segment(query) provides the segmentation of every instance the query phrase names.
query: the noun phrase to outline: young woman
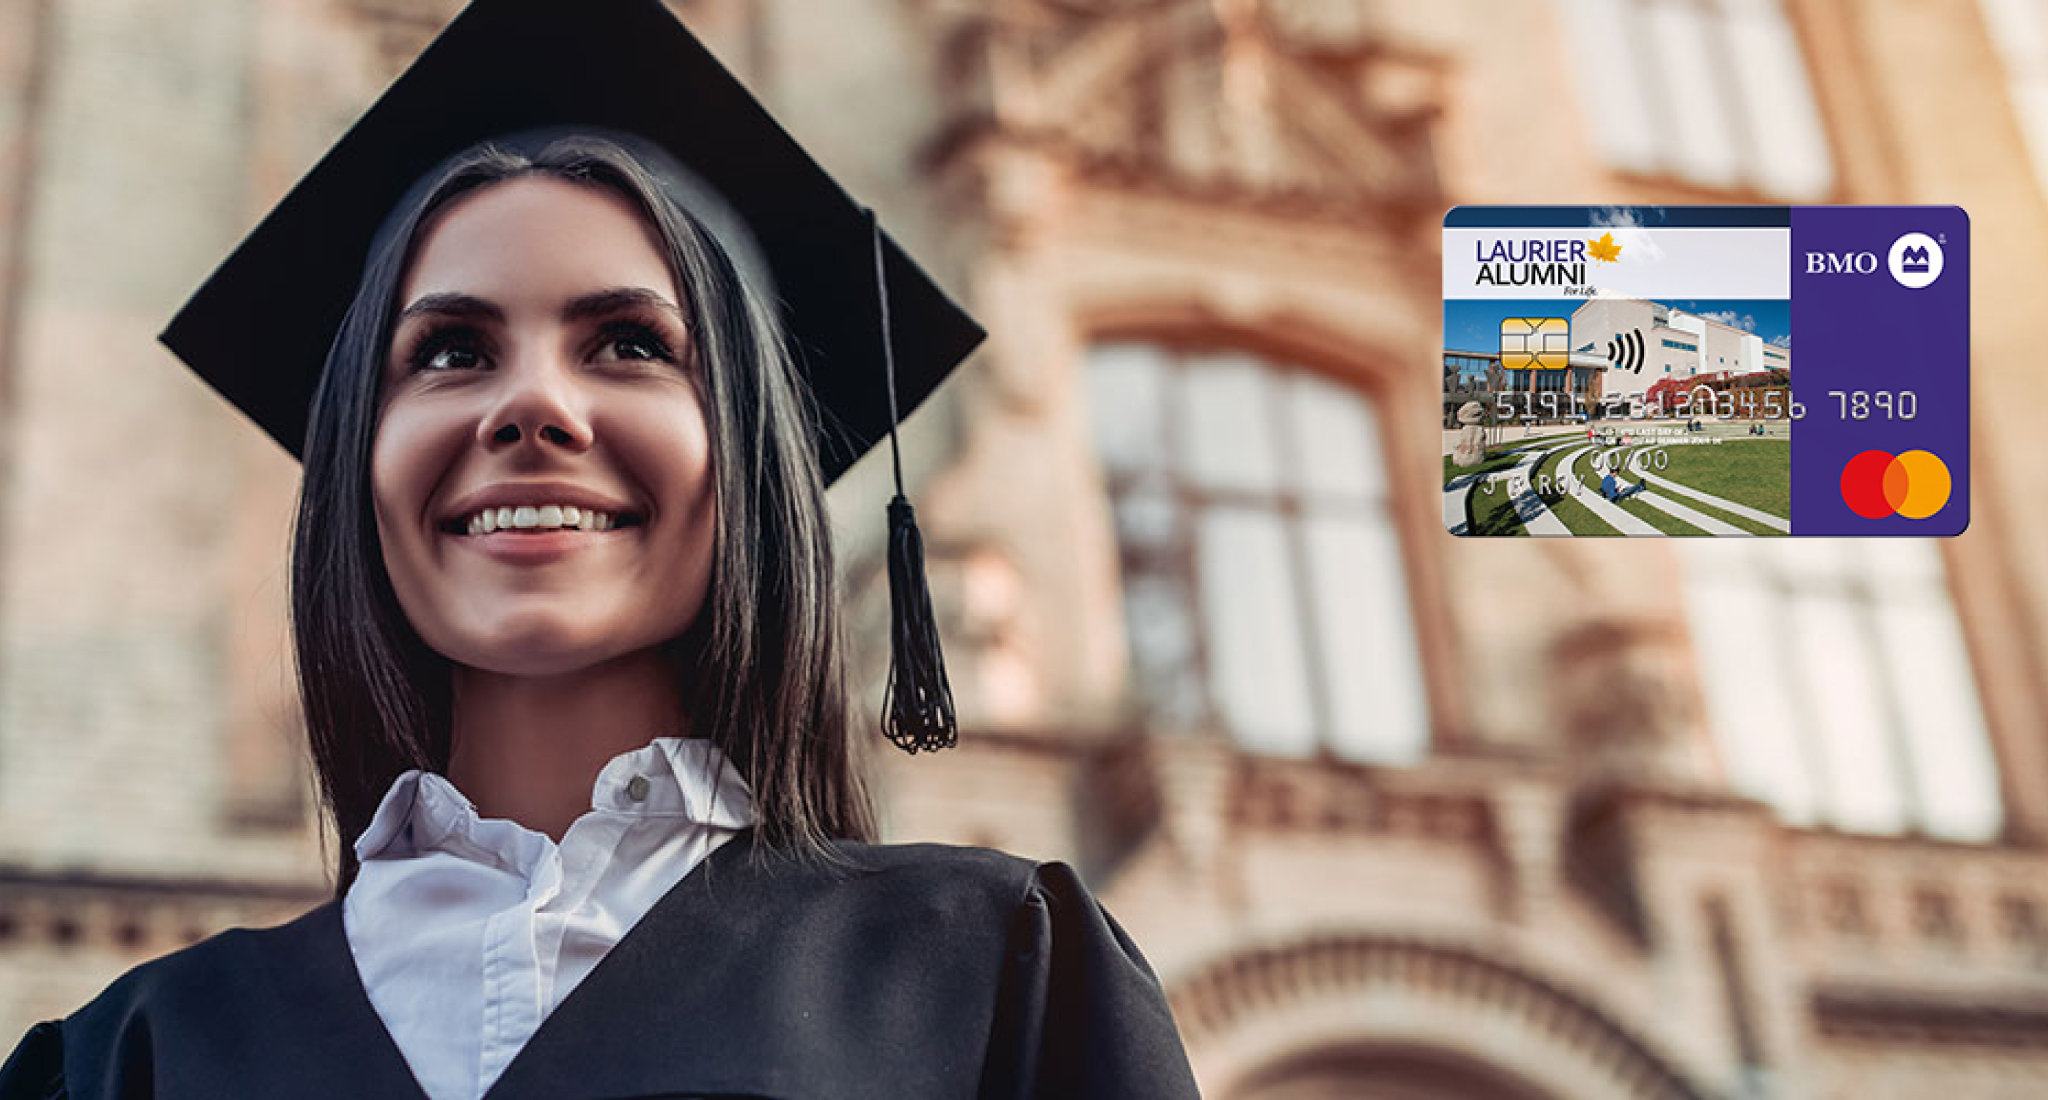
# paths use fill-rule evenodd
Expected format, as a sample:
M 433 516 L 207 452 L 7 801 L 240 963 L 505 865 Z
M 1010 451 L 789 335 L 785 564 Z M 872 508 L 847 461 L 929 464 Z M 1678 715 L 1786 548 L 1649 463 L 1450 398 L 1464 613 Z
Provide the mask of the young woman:
M 790 343 L 821 331 L 801 269 L 832 252 L 793 250 L 724 169 L 698 176 L 660 125 L 593 106 L 590 125 L 562 124 L 563 95 L 544 97 L 550 129 L 464 142 L 396 202 L 349 187 L 347 203 L 380 207 L 373 221 L 293 200 L 355 180 L 380 149 L 375 112 L 201 292 L 251 308 L 277 234 L 375 231 L 303 419 L 305 475 L 292 554 L 292 622 L 312 753 L 340 844 L 336 898 L 285 926 L 228 932 L 132 970 L 74 1015 L 33 1028 L 0 1072 L 0 1100 L 22 1097 L 1184 1097 L 1195 1089 L 1158 984 L 1137 950 L 1068 869 L 974 849 L 873 845 L 873 813 L 853 762 L 812 380 Z M 473 6 L 430 53 L 482 102 L 502 102 L 474 55 L 516 70 L 522 49 L 589 59 L 572 41 L 596 25 L 619 50 L 585 62 L 613 75 L 635 48 L 702 78 L 659 4 L 544 5 L 505 0 Z M 221 388 L 269 427 L 281 364 Z M 426 97 L 445 115 L 440 83 L 407 75 L 387 98 Z M 870 222 L 868 279 L 886 270 L 881 238 Z M 797 202 L 828 233 L 832 196 Z M 212 355 L 175 327 L 170 342 L 192 362 Z M 880 292 L 879 339 L 902 280 Z

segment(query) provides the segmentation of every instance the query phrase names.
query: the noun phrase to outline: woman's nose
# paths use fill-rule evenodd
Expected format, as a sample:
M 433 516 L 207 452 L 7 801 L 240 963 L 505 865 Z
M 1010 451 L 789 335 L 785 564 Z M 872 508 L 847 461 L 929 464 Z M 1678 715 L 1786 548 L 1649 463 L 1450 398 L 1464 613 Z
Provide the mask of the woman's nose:
M 576 450 L 586 449 L 592 440 L 588 414 L 574 388 L 572 365 L 553 353 L 533 353 L 506 364 L 500 375 L 502 382 L 499 399 L 479 426 L 479 439 L 488 449 L 501 449 L 537 440 Z

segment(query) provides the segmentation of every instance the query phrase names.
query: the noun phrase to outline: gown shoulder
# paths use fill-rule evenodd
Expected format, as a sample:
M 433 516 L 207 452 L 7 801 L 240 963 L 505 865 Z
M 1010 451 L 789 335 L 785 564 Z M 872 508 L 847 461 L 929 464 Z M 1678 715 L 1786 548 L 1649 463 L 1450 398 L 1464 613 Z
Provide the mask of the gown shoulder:
M 332 906 L 330 901 L 277 928 L 233 928 L 129 968 L 70 1016 L 33 1025 L 0 1069 L 0 1100 L 91 1100 L 155 1094 L 167 1069 L 183 1062 L 164 1046 L 221 1042 L 221 1049 L 234 1050 L 235 1040 L 221 1028 L 233 1018 L 221 1011 L 223 1003 L 261 997 L 261 979 L 295 965 L 300 954 L 298 947 Z
M 918 844 L 848 847 L 849 855 L 896 884 L 917 925 L 952 930 L 935 937 L 963 963 L 996 955 L 1002 959 L 985 1051 L 980 1096 L 1007 1100 L 1046 1097 L 1180 1100 L 1198 1095 L 1183 1045 L 1157 976 L 1133 940 L 1068 864 L 1032 861 L 989 849 Z
M 46 1021 L 33 1026 L 0 1068 L 0 1100 L 67 1100 L 69 1095 L 64 1079 L 62 1022 Z

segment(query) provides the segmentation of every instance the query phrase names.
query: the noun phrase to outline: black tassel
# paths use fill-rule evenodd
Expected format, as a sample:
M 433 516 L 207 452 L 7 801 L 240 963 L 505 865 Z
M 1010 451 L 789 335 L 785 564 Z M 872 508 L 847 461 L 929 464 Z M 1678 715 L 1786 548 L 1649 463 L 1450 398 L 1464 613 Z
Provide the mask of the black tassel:
M 896 492 L 888 507 L 889 525 L 888 568 L 891 604 L 891 659 L 884 706 L 883 731 L 892 743 L 910 754 L 953 747 L 957 740 L 956 719 L 925 570 L 923 542 L 911 504 L 905 496 L 896 430 L 898 415 L 894 383 L 893 345 L 881 234 L 872 210 L 868 212 L 873 244 L 890 416 L 890 437 Z
M 888 560 L 892 620 L 891 665 L 885 702 L 884 733 L 895 745 L 910 753 L 954 747 L 957 738 L 955 714 L 925 572 L 923 544 L 911 503 L 899 493 L 888 505 L 890 526 Z

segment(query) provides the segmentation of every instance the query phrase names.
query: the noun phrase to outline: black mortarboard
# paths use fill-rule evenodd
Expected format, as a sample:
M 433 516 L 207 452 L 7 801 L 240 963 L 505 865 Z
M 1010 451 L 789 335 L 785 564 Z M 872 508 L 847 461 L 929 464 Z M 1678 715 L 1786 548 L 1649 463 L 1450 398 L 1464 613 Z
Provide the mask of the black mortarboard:
M 644 138 L 720 197 L 752 238 L 756 260 L 763 261 L 798 363 L 826 422 L 818 426 L 819 460 L 828 484 L 882 439 L 985 337 L 981 327 L 945 295 L 658 0 L 474 0 L 212 274 L 160 337 L 176 355 L 290 452 L 300 457 L 315 385 L 386 217 L 425 174 L 462 149 L 510 134 L 584 128 Z M 913 750 L 951 744 L 953 719 L 922 574 L 922 545 L 902 492 L 899 466 L 890 553 L 895 644 L 887 728 L 891 738 Z

